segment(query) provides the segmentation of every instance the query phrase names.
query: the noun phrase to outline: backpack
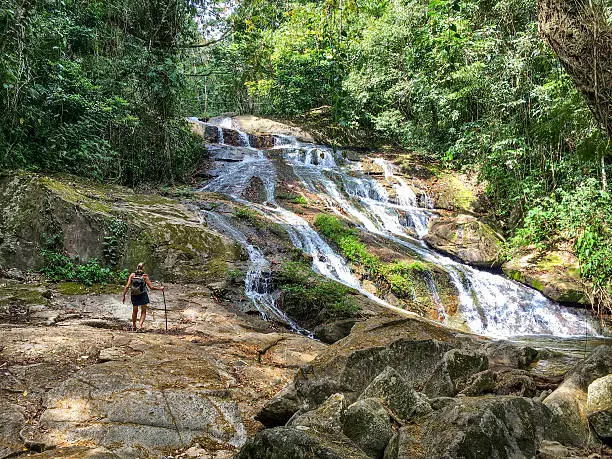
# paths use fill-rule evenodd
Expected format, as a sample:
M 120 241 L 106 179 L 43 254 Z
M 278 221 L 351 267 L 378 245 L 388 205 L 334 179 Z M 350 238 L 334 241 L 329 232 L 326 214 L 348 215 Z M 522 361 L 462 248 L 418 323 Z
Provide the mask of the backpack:
M 145 292 L 146 284 L 144 279 L 144 275 L 137 276 L 135 272 L 131 282 L 131 294 L 132 296 L 136 296 L 140 295 Z

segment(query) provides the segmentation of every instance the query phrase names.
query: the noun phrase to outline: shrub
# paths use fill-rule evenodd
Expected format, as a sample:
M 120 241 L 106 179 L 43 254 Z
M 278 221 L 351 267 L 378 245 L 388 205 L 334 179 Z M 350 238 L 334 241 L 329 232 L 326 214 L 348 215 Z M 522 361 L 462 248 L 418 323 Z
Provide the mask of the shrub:
M 128 270 L 117 271 L 101 266 L 96 259 L 91 259 L 82 264 L 77 263 L 65 254 L 49 251 L 43 251 L 44 266 L 39 271 L 53 281 L 75 281 L 90 286 L 95 283 L 120 283 L 124 281 L 128 278 L 129 274 Z
M 317 275 L 305 264 L 298 262 L 287 262 L 276 276 L 276 281 L 282 292 L 282 308 L 293 318 L 309 326 L 319 324 L 331 319 L 340 319 L 353 317 L 359 312 L 359 307 L 349 297 L 350 288 L 331 280 L 327 280 Z

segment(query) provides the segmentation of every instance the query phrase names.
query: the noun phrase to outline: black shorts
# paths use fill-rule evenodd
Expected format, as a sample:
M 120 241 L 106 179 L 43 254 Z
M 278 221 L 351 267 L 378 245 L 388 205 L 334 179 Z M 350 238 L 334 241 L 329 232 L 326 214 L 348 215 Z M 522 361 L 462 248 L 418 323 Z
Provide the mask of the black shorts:
M 143 292 L 142 294 L 138 295 L 132 295 L 131 298 L 132 305 L 135 306 L 148 305 L 149 303 L 149 298 L 147 292 Z

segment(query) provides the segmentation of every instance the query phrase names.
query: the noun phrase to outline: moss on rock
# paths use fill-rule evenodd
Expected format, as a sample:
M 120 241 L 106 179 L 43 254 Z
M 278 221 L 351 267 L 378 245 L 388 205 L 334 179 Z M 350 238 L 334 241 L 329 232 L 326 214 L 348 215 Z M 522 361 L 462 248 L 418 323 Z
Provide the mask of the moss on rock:
M 12 266 L 24 269 L 38 269 L 43 263 L 41 249 L 48 249 L 63 252 L 82 262 L 95 258 L 117 267 L 133 269 L 138 262 L 145 262 L 150 273 L 157 277 L 184 282 L 207 282 L 223 277 L 227 263 L 237 258 L 238 254 L 234 243 L 207 229 L 200 221 L 199 216 L 178 201 L 153 194 L 139 194 L 127 188 L 111 185 L 96 185 L 71 176 L 44 176 L 23 172 L 11 172 L 0 177 L 0 235 L 0 266 Z

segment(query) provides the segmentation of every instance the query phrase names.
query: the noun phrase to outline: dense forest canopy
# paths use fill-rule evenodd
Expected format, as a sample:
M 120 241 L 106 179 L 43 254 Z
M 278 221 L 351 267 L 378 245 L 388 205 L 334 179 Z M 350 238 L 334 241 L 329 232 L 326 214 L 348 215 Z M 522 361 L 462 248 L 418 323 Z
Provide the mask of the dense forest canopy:
M 576 85 L 577 73 L 568 72 L 539 34 L 536 0 L 296 0 L 213 1 L 149 0 L 2 0 L 0 11 L 0 74 L 2 81 L 0 140 L 0 167 L 60 171 L 131 185 L 147 182 L 167 183 L 187 180 L 206 152 L 186 128 L 184 116 L 213 116 L 225 112 L 252 113 L 290 120 L 321 106 L 329 108 L 328 125 L 341 141 L 345 132 L 359 132 L 371 146 L 383 144 L 412 151 L 422 159 L 439 161 L 452 168 L 476 172 L 485 186 L 492 214 L 514 245 L 538 244 L 542 248 L 570 240 L 580 259 L 583 277 L 595 283 L 594 295 L 609 302 L 612 252 L 612 199 L 607 189 L 612 151 L 605 129 L 606 119 Z M 598 13 L 596 44 L 610 36 L 610 5 L 591 1 Z M 600 95 L 609 90 L 605 79 Z

